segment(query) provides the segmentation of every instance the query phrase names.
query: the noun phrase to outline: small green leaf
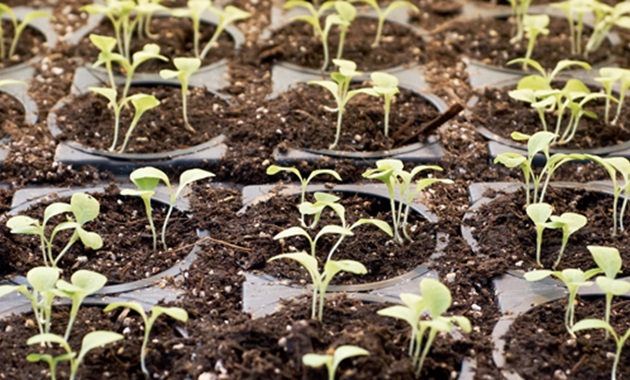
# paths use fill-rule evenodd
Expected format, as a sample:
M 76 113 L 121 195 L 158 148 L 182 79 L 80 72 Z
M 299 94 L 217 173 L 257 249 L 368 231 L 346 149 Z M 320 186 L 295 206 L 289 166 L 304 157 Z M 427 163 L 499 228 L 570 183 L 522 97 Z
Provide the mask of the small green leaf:
M 30 285 L 37 291 L 41 293 L 48 291 L 54 288 L 56 283 L 59 278 L 59 270 L 55 268 L 47 267 L 36 267 L 28 271 L 27 275 L 27 279 Z

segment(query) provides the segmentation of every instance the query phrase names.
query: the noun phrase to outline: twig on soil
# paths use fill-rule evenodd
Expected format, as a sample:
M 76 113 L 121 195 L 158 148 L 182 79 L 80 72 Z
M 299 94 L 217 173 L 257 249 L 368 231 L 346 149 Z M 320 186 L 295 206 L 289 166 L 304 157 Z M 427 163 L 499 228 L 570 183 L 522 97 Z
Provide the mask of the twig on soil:
M 406 124 L 397 131 L 393 138 L 397 145 L 405 145 L 410 143 L 417 139 L 424 134 L 429 134 L 436 129 L 459 114 L 464 108 L 461 104 L 455 103 L 449 107 L 446 111 L 418 128 L 408 137 L 402 137 L 407 128 L 405 128 Z

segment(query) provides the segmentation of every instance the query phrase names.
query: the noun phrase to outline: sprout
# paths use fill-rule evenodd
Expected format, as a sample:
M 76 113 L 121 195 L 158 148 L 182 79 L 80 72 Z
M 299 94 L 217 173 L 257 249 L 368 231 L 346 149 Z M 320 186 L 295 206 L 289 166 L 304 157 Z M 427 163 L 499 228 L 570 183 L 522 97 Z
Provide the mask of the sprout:
M 537 234 L 536 247 L 536 261 L 538 265 L 542 267 L 541 256 L 541 251 L 543 235 L 544 229 L 550 227 L 548 221 L 553 211 L 552 206 L 546 203 L 535 203 L 527 206 L 526 211 L 527 214 L 534 223 L 536 230 Z
M 361 93 L 368 94 L 374 96 L 378 96 L 373 89 L 366 88 L 353 90 L 349 90 L 350 83 L 354 77 L 361 75 L 356 69 L 356 64 L 351 61 L 339 59 L 333 59 L 333 63 L 339 67 L 339 71 L 331 74 L 332 81 L 328 80 L 309 81 L 308 84 L 321 86 L 330 92 L 334 98 L 337 108 L 331 108 L 325 107 L 328 111 L 337 112 L 337 119 L 335 141 L 328 147 L 333 150 L 339 142 L 343 117 L 347 103 L 355 96 Z
M 405 293 L 399 295 L 405 306 L 398 305 L 379 310 L 377 314 L 404 320 L 410 324 L 412 333 L 409 349 L 410 354 L 413 358 L 413 363 L 417 369 L 417 376 L 419 377 L 424 363 L 434 340 L 439 332 L 450 332 L 453 328 L 453 323 L 457 323 L 464 332 L 470 333 L 472 327 L 469 320 L 463 316 L 446 316 L 442 315 L 451 307 L 452 297 L 448 288 L 438 280 L 427 278 L 420 282 L 421 297 L 413 294 Z M 428 312 L 429 320 L 420 320 L 421 316 L 424 312 Z M 423 347 L 424 334 L 428 331 L 428 337 Z
M 187 98 L 189 82 L 192 75 L 198 71 L 201 65 L 201 60 L 197 58 L 174 58 L 173 62 L 178 71 L 170 70 L 161 70 L 159 74 L 164 79 L 171 79 L 176 77 L 180 80 L 181 86 L 183 115 L 186 128 L 193 133 L 197 131 L 189 124 L 187 113 Z
M 191 20 L 193 32 L 193 48 L 195 57 L 200 58 L 200 49 L 199 45 L 201 21 L 202 14 L 212 6 L 212 2 L 209 0 L 189 0 L 187 3 L 187 8 L 174 9 L 172 12 L 173 16 L 178 17 L 187 17 Z
M 527 34 L 528 40 L 528 44 L 525 59 L 530 60 L 534 47 L 536 39 L 540 34 L 545 35 L 549 35 L 549 29 L 546 28 L 549 24 L 550 20 L 549 16 L 545 14 L 541 15 L 529 15 L 525 14 L 522 19 L 524 30 Z M 527 63 L 523 61 L 523 70 L 527 70 Z
M 158 106 L 160 102 L 155 96 L 140 93 L 131 96 L 127 98 L 132 104 L 134 108 L 134 116 L 128 130 L 127 131 L 122 145 L 118 153 L 123 153 L 128 145 L 129 140 L 139 121 L 143 114 L 147 111 Z
M 116 42 L 120 53 L 124 58 L 129 59 L 131 55 L 130 49 L 131 39 L 138 22 L 138 18 L 131 19 L 137 7 L 136 2 L 131 0 L 109 0 L 105 5 L 96 3 L 83 6 L 81 10 L 85 11 L 91 14 L 104 14 L 110 21 L 114 29 Z
M 153 306 L 150 311 L 151 315 L 149 318 L 143 308 L 138 302 L 130 301 L 128 302 L 117 302 L 109 304 L 104 310 L 106 312 L 122 307 L 130 309 L 134 311 L 140 315 L 144 324 L 144 336 L 141 348 L 141 368 L 144 374 L 150 378 L 150 374 L 146 366 L 146 359 L 147 345 L 149 341 L 150 333 L 155 322 L 161 315 L 165 314 L 174 319 L 184 322 L 188 321 L 188 314 L 184 309 L 176 307 L 169 307 Z
M 332 355 L 328 354 L 323 355 L 310 353 L 303 356 L 302 359 L 303 364 L 307 366 L 317 368 L 326 365 L 329 380 L 334 380 L 337 368 L 342 361 L 352 357 L 369 355 L 369 352 L 363 348 L 351 345 L 344 345 L 339 347 L 334 350 Z
M 602 2 L 593 1 L 592 5 L 596 21 L 594 25 L 594 29 L 586 45 L 585 50 L 586 53 L 594 52 L 601 47 L 601 45 L 608 35 L 611 29 L 615 26 L 627 29 L 630 29 L 630 18 L 627 13 L 630 13 L 630 4 L 626 2 L 619 2 L 612 7 Z
M 45 209 L 43 223 L 30 217 L 21 215 L 13 217 L 7 221 L 7 227 L 15 234 L 37 235 L 40 237 L 43 260 L 46 266 L 51 266 L 56 268 L 59 261 L 72 246 L 75 242 L 79 240 L 87 247 L 95 250 L 101 248 L 103 244 L 102 238 L 97 234 L 93 232 L 89 232 L 84 229 L 84 225 L 97 217 L 100 211 L 100 206 L 97 200 L 85 193 L 74 193 L 71 198 L 70 204 L 58 202 L 51 204 Z M 54 256 L 52 252 L 53 244 L 54 239 L 59 232 L 65 230 L 74 230 L 67 244 L 58 255 Z M 71 213 L 74 218 L 56 225 L 48 238 L 46 236 L 46 227 L 49 220 L 53 217 L 64 213 Z
M 27 360 L 31 362 L 45 361 L 49 364 L 51 371 L 51 377 L 55 380 L 55 371 L 57 363 L 61 361 L 70 361 L 70 380 L 76 379 L 76 375 L 79 367 L 87 353 L 93 349 L 107 345 L 123 339 L 124 335 L 108 331 L 91 331 L 83 337 L 81 350 L 78 355 L 71 349 L 69 344 L 66 339 L 58 335 L 49 333 L 36 335 L 27 340 L 27 345 L 46 343 L 55 343 L 60 345 L 66 353 L 53 358 L 49 355 L 35 354 L 35 353 L 27 355 Z
M 214 46 L 220 35 L 223 30 L 229 25 L 237 21 L 243 20 L 251 17 L 251 14 L 236 7 L 229 4 L 224 11 L 214 7 L 210 7 L 210 11 L 218 16 L 219 20 L 219 23 L 216 28 L 215 32 L 200 54 L 199 58 L 204 59 L 208 53 L 210 49 Z
M 616 114 L 611 124 L 616 125 L 621 113 L 622 108 L 624 104 L 626 92 L 630 89 L 630 70 L 611 67 L 604 67 L 599 70 L 600 77 L 594 78 L 604 86 L 606 93 L 605 121 L 607 125 L 609 122 L 609 118 L 610 100 L 616 101 L 618 104 Z M 620 82 L 619 99 L 616 99 L 612 94 L 612 87 L 616 82 Z
M 511 39 L 510 43 L 515 43 L 523 39 L 524 31 L 524 19 L 527 15 L 529 6 L 531 4 L 531 0 L 508 0 L 511 6 L 513 16 L 517 25 L 516 32 L 515 36 Z
M 185 171 L 180 175 L 178 188 L 174 190 L 167 176 L 163 171 L 153 167 L 145 167 L 134 170 L 130 175 L 130 180 L 137 186 L 138 190 L 128 189 L 122 189 L 121 195 L 130 195 L 139 196 L 143 200 L 153 237 L 153 250 L 157 250 L 157 233 L 153 221 L 150 200 L 155 193 L 155 189 L 161 180 L 166 185 L 169 193 L 169 208 L 163 224 L 161 240 L 165 250 L 167 249 L 166 236 L 166 231 L 169 220 L 176 203 L 184 189 L 191 184 L 202 179 L 214 177 L 213 173 L 200 169 L 190 169 Z
M 390 74 L 379 72 L 371 73 L 371 79 L 374 84 L 373 89 L 376 94 L 383 97 L 384 101 L 384 135 L 388 138 L 389 126 L 389 119 L 391 104 L 391 102 L 395 95 L 399 93 L 398 84 L 398 79 L 394 76 Z
M 340 30 L 340 34 L 337 54 L 336 58 L 338 60 L 342 59 L 345 39 L 347 31 L 352 23 L 356 17 L 357 12 L 354 6 L 348 2 L 342 1 L 335 1 L 335 8 L 338 14 L 341 21 L 339 24 Z
M 370 169 L 363 173 L 363 178 L 375 179 L 384 183 L 387 187 L 389 196 L 392 216 L 392 225 L 394 234 L 394 238 L 399 244 L 404 242 L 403 237 L 411 242 L 411 239 L 407 232 L 408 216 L 412 201 L 426 188 L 435 183 L 443 183 L 450 184 L 454 182 L 447 179 L 425 178 L 417 181 L 414 189 L 412 183 L 414 177 L 423 171 L 428 170 L 432 170 L 443 171 L 439 166 L 427 166 L 421 165 L 414 168 L 409 172 L 405 171 L 402 161 L 395 159 L 384 159 L 376 162 L 377 167 L 374 169 Z M 398 208 L 396 208 L 395 200 L 397 196 L 401 199 L 398 203 Z M 399 235 L 401 230 L 403 235 Z
M 569 22 L 571 47 L 571 54 L 582 54 L 582 37 L 584 26 L 584 17 L 589 13 L 593 12 L 595 2 L 591 0 L 569 0 L 567 1 L 552 4 L 551 6 L 560 9 L 564 11 Z M 577 20 L 573 17 L 576 16 Z
M 376 12 L 378 16 L 378 22 L 377 31 L 372 47 L 376 47 L 379 46 L 385 21 L 390 13 L 399 8 L 409 8 L 418 14 L 419 10 L 415 5 L 408 1 L 403 1 L 399 0 L 391 2 L 388 5 L 385 9 L 381 9 L 381 8 L 376 0 L 350 0 L 350 2 L 362 2 L 372 7 Z
M 596 277 L 596 283 L 605 294 L 606 301 L 605 320 L 609 324 L 610 319 L 612 300 L 614 296 L 622 296 L 630 291 L 630 282 L 615 279 L 618 273 L 621 272 L 622 260 L 619 252 L 616 248 L 599 246 L 587 246 L 598 266 L 602 270 L 605 275 Z
M 8 15 L 10 20 L 13 25 L 14 31 L 13 39 L 10 47 L 7 53 L 5 48 L 4 35 L 4 31 L 0 22 L 0 61 L 11 58 L 15 53 L 21 34 L 31 21 L 40 18 L 48 17 L 48 13 L 41 11 L 35 11 L 26 14 L 20 23 L 12 10 L 8 5 L 0 3 L 0 20 L 4 14 Z
M 616 349 L 615 356 L 611 373 L 611 380 L 616 380 L 616 374 L 623 347 L 630 336 L 630 328 L 628 328 L 622 336 L 618 335 L 611 325 L 607 322 L 596 319 L 586 319 L 580 321 L 573 326 L 572 332 L 575 332 L 587 329 L 602 329 L 606 331 L 606 333 L 612 335 L 616 345 Z
M 267 261 L 270 262 L 279 259 L 290 259 L 296 261 L 300 264 L 308 271 L 313 283 L 312 310 L 312 318 L 316 318 L 322 322 L 324 303 L 324 298 L 329 284 L 335 275 L 341 272 L 346 272 L 356 274 L 366 274 L 367 270 L 364 265 L 356 261 L 350 260 L 330 260 L 325 263 L 323 273 L 319 274 L 318 263 L 316 258 L 304 252 L 302 252 L 276 255 Z M 319 308 L 317 307 L 318 303 L 319 298 Z

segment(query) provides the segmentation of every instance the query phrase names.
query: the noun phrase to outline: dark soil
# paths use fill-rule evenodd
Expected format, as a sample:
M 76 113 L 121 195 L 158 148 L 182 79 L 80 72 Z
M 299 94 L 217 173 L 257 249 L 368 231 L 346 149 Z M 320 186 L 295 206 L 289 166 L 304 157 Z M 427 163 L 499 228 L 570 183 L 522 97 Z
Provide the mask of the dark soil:
M 505 337 L 507 342 L 506 355 L 509 366 L 520 374 L 525 379 L 558 378 L 610 380 L 614 355 L 616 347 L 612 336 L 606 338 L 603 330 L 586 330 L 576 333 L 577 339 L 571 337 L 565 328 L 564 317 L 567 305 L 566 299 L 562 299 L 535 308 L 517 318 Z M 575 322 L 588 318 L 604 319 L 605 303 L 602 299 L 583 298 L 579 300 L 575 307 Z M 611 323 L 620 335 L 624 334 L 629 325 L 628 314 L 630 310 L 630 300 L 617 298 L 613 302 L 611 317 Z M 626 349 L 622 353 L 617 371 L 618 376 L 630 373 L 630 352 Z
M 131 46 L 131 52 L 140 51 L 147 44 L 151 43 L 160 45 L 160 53 L 169 59 L 169 61 L 153 60 L 143 63 L 136 71 L 156 73 L 163 69 L 175 69 L 171 61 L 176 57 L 194 57 L 193 44 L 193 31 L 190 19 L 170 17 L 153 17 L 151 24 L 151 32 L 157 34 L 157 38 L 147 38 L 144 34 L 140 39 L 135 33 L 132 39 Z M 212 48 L 202 62 L 202 66 L 206 66 L 225 58 L 233 57 L 235 42 L 225 30 L 217 40 L 218 46 Z M 76 54 L 86 62 L 91 63 L 96 61 L 99 52 L 87 36 L 81 40 L 76 49 Z M 215 30 L 215 25 L 201 24 L 200 52 L 211 38 Z M 109 20 L 105 18 L 101 23 L 91 34 L 114 36 L 114 31 Z M 114 69 L 118 69 L 116 64 Z
M 198 88 L 193 89 L 188 93 L 187 105 L 189 122 L 196 132 L 190 132 L 185 128 L 183 119 L 181 91 L 180 87 L 170 86 L 160 86 L 156 87 L 131 87 L 129 94 L 144 93 L 156 96 L 162 103 L 144 114 L 131 136 L 126 153 L 154 153 L 186 148 L 204 143 L 218 136 L 222 132 L 223 116 L 227 105 L 226 101 L 213 94 Z M 76 141 L 94 149 L 107 150 L 113 141 L 114 125 L 114 113 L 107 108 L 107 99 L 91 92 L 80 96 L 58 111 L 58 124 L 63 133 L 60 139 Z M 122 111 L 121 126 L 117 150 L 122 145 L 126 131 L 133 117 L 133 106 Z
M 443 41 L 444 48 L 451 49 L 457 53 L 494 66 L 508 67 L 507 62 L 513 59 L 525 57 L 528 40 L 524 39 L 516 44 L 511 44 L 509 40 L 513 37 L 514 25 L 507 18 L 479 18 L 474 20 L 458 21 L 445 25 L 435 36 L 436 40 Z M 552 17 L 548 28 L 551 32 L 546 36 L 538 36 L 532 58 L 540 63 L 544 68 L 551 69 L 562 59 L 570 59 L 587 61 L 592 64 L 602 62 L 610 57 L 614 47 L 607 41 L 595 52 L 586 57 L 570 54 L 569 24 L 566 19 Z M 583 38 L 583 45 L 588 39 L 591 31 L 585 30 Z M 513 69 L 520 70 L 520 65 L 508 66 Z
M 0 69 L 2 69 L 16 65 L 24 62 L 39 54 L 44 52 L 45 48 L 43 44 L 46 38 L 37 30 L 27 26 L 22 32 L 19 39 L 14 55 L 6 59 L 0 59 Z M 14 35 L 14 27 L 11 21 L 6 20 L 2 20 L 2 28 L 4 36 L 5 49 L 5 54 L 8 54 Z
M 2 106 L 0 109 L 0 139 L 10 136 L 11 132 L 21 127 L 21 126 L 24 121 L 24 107 L 17 99 L 5 93 L 0 92 L 0 103 Z
M 493 201 L 483 206 L 465 224 L 469 226 L 479 246 L 479 256 L 500 259 L 510 267 L 528 270 L 537 268 L 535 257 L 536 247 L 536 235 L 535 228 L 525 211 L 525 194 L 521 189 L 514 193 L 504 194 L 498 193 Z M 559 189 L 551 187 L 543 200 L 554 207 L 554 215 L 560 215 L 565 212 L 574 212 L 587 216 L 588 224 L 571 236 L 562 259 L 557 269 L 578 268 L 585 270 L 597 267 L 586 247 L 590 245 L 612 246 L 619 249 L 624 263 L 621 270 L 625 273 L 630 273 L 630 250 L 630 238 L 626 231 L 612 238 L 612 196 L 578 189 Z M 562 231 L 546 229 L 543 236 L 541 259 L 545 268 L 551 268 L 557 257 L 561 244 Z M 514 237 L 506 240 L 505 236 Z
M 182 213 L 174 212 L 170 219 L 167 234 L 167 242 L 170 248 L 164 252 L 160 244 L 157 251 L 152 251 L 152 238 L 143 203 L 138 197 L 120 196 L 117 187 L 109 187 L 106 194 L 93 194 L 100 203 L 100 213 L 96 220 L 87 223 L 84 229 L 98 233 L 102 237 L 104 244 L 101 249 L 94 251 L 85 247 L 78 241 L 59 262 L 59 267 L 65 270 L 67 275 L 79 269 L 89 269 L 107 276 L 109 285 L 128 282 L 145 278 L 170 268 L 191 252 L 194 244 L 198 239 L 193 222 Z M 16 274 L 25 275 L 31 268 L 43 265 L 39 236 L 12 235 L 3 221 L 2 226 L 2 250 L 0 254 L 2 265 L 0 272 L 5 276 L 10 277 Z M 162 224 L 168 206 L 153 202 L 153 219 L 158 230 L 158 244 Z M 69 233 L 59 233 L 55 239 L 53 253 L 58 255 L 69 239 Z M 33 206 L 23 213 L 41 221 L 47 203 Z M 65 219 L 58 217 L 49 222 L 48 226 L 53 226 Z M 58 201 L 70 202 L 67 198 Z
M 386 22 L 383 29 L 383 35 L 380 45 L 374 48 L 370 46 L 376 33 L 377 23 L 376 19 L 357 17 L 348 31 L 344 45 L 343 58 L 356 62 L 359 70 L 372 71 L 390 68 L 404 64 L 423 63 L 424 41 L 408 28 L 391 22 Z M 302 66 L 314 69 L 320 69 L 324 61 L 323 46 L 318 38 L 314 38 L 312 26 L 304 22 L 294 22 L 274 32 L 261 53 L 260 57 L 261 61 L 287 61 Z M 330 56 L 330 60 L 336 57 L 339 41 L 339 28 L 332 28 L 328 41 Z M 331 61 L 328 70 L 333 70 L 334 66 Z
M 513 88 L 495 89 L 484 89 L 480 95 L 480 101 L 473 106 L 472 115 L 474 122 L 485 127 L 492 132 L 511 141 L 510 134 L 515 131 L 530 135 L 543 130 L 542 123 L 538 114 L 529 104 L 512 99 L 507 92 L 516 88 L 515 84 Z M 611 146 L 621 144 L 630 140 L 630 128 L 626 128 L 630 119 L 630 102 L 625 102 L 622 112 L 616 125 L 605 125 L 605 100 L 597 99 L 590 102 L 585 106 L 585 110 L 594 112 L 599 117 L 595 120 L 584 116 L 581 120 L 574 138 L 566 144 L 556 146 L 557 148 L 570 149 L 588 149 Z M 555 113 L 546 115 L 548 130 L 554 133 L 557 118 Z M 563 122 L 559 134 L 563 134 L 570 115 L 570 110 L 566 110 L 563 117 Z M 617 107 L 616 103 L 611 102 L 610 121 L 614 119 Z
M 384 136 L 384 115 L 382 99 L 359 94 L 349 102 L 344 113 L 340 141 L 335 149 L 343 151 L 383 151 L 399 147 L 396 141 L 403 141 L 416 130 L 440 114 L 433 104 L 420 95 L 404 89 L 395 98 L 391 107 L 389 130 L 389 137 Z M 337 113 L 327 111 L 324 107 L 336 108 L 335 102 L 331 94 L 323 87 L 312 85 L 300 85 L 270 102 L 268 108 L 269 112 L 275 120 L 266 122 L 273 124 L 265 127 L 277 129 L 282 139 L 281 147 L 285 146 L 312 149 L 327 149 L 335 140 Z M 367 84 L 361 87 L 370 87 Z

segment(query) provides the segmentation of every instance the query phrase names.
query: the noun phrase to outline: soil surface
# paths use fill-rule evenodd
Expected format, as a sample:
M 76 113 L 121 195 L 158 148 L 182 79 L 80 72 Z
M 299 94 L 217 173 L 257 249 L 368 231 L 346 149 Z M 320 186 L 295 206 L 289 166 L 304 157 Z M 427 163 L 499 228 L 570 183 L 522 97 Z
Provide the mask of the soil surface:
M 38 30 L 27 26 L 22 32 L 19 38 L 14 54 L 6 59 L 0 57 L 0 69 L 7 68 L 24 62 L 43 52 L 45 48 L 43 45 L 45 38 Z M 8 54 L 10 47 L 13 43 L 15 30 L 12 22 L 5 20 L 1 20 L 4 38 L 5 54 Z
M 390 22 L 384 24 L 382 40 L 378 47 L 372 47 L 373 38 L 376 34 L 377 20 L 365 17 L 357 17 L 348 30 L 344 45 L 343 58 L 354 61 L 357 65 L 359 70 L 368 71 L 382 70 L 404 64 L 420 63 L 425 61 L 423 54 L 424 46 L 423 40 L 407 27 Z M 303 22 L 293 22 L 274 32 L 261 53 L 260 57 L 262 61 L 274 60 L 278 61 L 283 60 L 297 65 L 314 69 L 320 69 L 324 61 L 323 46 L 319 38 L 313 37 L 313 29 L 310 24 Z M 328 40 L 329 51 L 331 60 L 336 56 L 339 43 L 339 28 L 332 28 Z M 331 71 L 334 67 L 331 61 L 327 69 Z
M 187 101 L 188 119 L 195 132 L 186 129 L 183 117 L 181 89 L 177 86 L 158 86 L 156 87 L 131 87 L 129 94 L 143 93 L 155 96 L 161 104 L 143 114 L 129 141 L 125 153 L 150 153 L 171 151 L 205 143 L 218 136 L 222 131 L 223 115 L 227 106 L 226 101 L 214 94 L 198 88 L 189 91 Z M 108 101 L 103 97 L 92 92 L 79 96 L 58 111 L 58 124 L 62 132 L 61 139 L 76 141 L 94 149 L 108 150 L 114 138 L 114 114 L 108 107 Z M 122 111 L 120 124 L 121 128 L 117 148 L 120 149 L 133 117 L 132 106 Z
M 17 99 L 5 93 L 0 92 L 0 104 L 4 105 L 0 109 L 0 139 L 10 136 L 10 132 L 8 131 L 14 130 L 20 127 L 24 121 L 24 107 Z
M 151 22 L 151 33 L 156 34 L 155 38 L 150 38 L 144 35 L 140 37 L 134 35 L 131 44 L 131 52 L 141 51 L 145 45 L 150 43 L 160 45 L 160 53 L 168 58 L 168 62 L 155 59 L 144 63 L 137 68 L 136 72 L 146 72 L 157 73 L 162 69 L 176 69 L 171 61 L 176 57 L 194 57 L 193 31 L 192 24 L 189 19 L 170 17 L 154 17 Z M 206 66 L 225 58 L 233 57 L 235 43 L 231 36 L 224 31 L 219 38 L 216 46 L 212 48 L 202 62 L 202 67 Z M 88 63 L 92 63 L 96 61 L 99 51 L 86 36 L 81 40 L 76 48 L 76 55 Z M 206 44 L 211 38 L 216 28 L 212 25 L 202 23 L 201 29 L 199 53 L 203 50 Z M 114 36 L 114 30 L 109 19 L 104 19 L 99 26 L 90 33 L 99 35 Z M 113 67 L 118 70 L 117 64 Z
M 505 194 L 497 193 L 493 201 L 481 207 L 472 218 L 465 221 L 479 246 L 478 254 L 484 257 L 497 258 L 507 263 L 509 267 L 527 270 L 538 268 L 535 258 L 536 246 L 536 230 L 525 210 L 525 193 L 520 189 L 514 193 Z M 585 270 L 597 267 L 586 247 L 590 245 L 611 246 L 619 249 L 624 263 L 621 270 L 625 273 L 630 273 L 630 253 L 628 249 L 630 241 L 627 231 L 612 237 L 612 208 L 613 196 L 605 194 L 587 191 L 580 189 L 559 189 L 550 186 L 544 200 L 554 207 L 553 215 L 560 215 L 565 212 L 572 212 L 584 215 L 588 220 L 587 225 L 570 236 L 565 252 L 557 269 L 578 268 Z M 551 268 L 557 257 L 561 246 L 562 231 L 546 229 L 543 236 L 541 260 L 545 268 Z M 515 236 L 507 241 L 504 236 Z
M 456 21 L 444 27 L 444 29 L 435 35 L 436 39 L 443 42 L 445 48 L 451 49 L 455 52 L 494 66 L 509 67 L 516 70 L 520 70 L 520 65 L 507 66 L 507 62 L 513 59 L 525 57 L 528 42 L 527 38 L 515 44 L 510 43 L 510 39 L 514 36 L 515 25 L 506 18 L 479 18 L 477 19 Z M 542 35 L 537 38 L 532 58 L 537 61 L 545 68 L 552 69 L 561 59 L 570 59 L 586 61 L 592 64 L 601 62 L 609 58 L 613 49 L 609 41 L 605 41 L 597 51 L 586 56 L 571 54 L 568 20 L 560 18 L 552 18 L 548 27 L 550 31 L 547 36 Z M 585 30 L 582 47 L 587 41 L 591 31 Z
M 516 88 L 516 84 L 513 86 L 501 89 L 488 88 L 479 93 L 480 101 L 474 105 L 471 117 L 473 121 L 504 138 L 513 141 L 510 135 L 515 131 L 530 135 L 543 130 L 543 126 L 537 111 L 525 102 L 515 100 L 508 95 L 508 91 Z M 625 126 L 629 125 L 630 115 L 630 102 L 626 101 L 620 116 L 615 125 L 611 124 L 617 109 L 617 104 L 611 101 L 610 122 L 607 126 L 605 119 L 605 101 L 601 99 L 595 99 L 585 105 L 584 110 L 593 112 L 597 115 L 597 119 L 593 119 L 583 116 L 573 139 L 562 145 L 556 144 L 555 148 L 568 149 L 590 149 L 617 145 L 625 143 L 630 139 L 630 129 Z M 547 113 L 545 117 L 549 131 L 554 132 L 556 127 L 557 119 L 557 113 Z M 563 116 L 563 122 L 558 134 L 563 135 L 570 116 L 570 110 L 566 110 Z
M 505 337 L 507 342 L 506 356 L 509 367 L 517 371 L 525 380 L 547 378 L 599 379 L 603 380 L 610 379 L 614 355 L 616 346 L 612 337 L 606 338 L 603 330 L 586 330 L 576 333 L 576 338 L 571 337 L 567 331 L 564 322 L 564 317 L 567 305 L 566 299 L 562 299 L 535 308 L 517 318 Z M 575 322 L 588 318 L 604 319 L 605 303 L 602 298 L 583 298 L 578 300 L 575 306 Z M 630 300 L 615 298 L 613 302 L 610 322 L 619 334 L 623 334 L 628 327 L 629 322 Z M 618 376 L 630 373 L 630 351 L 623 350 L 617 371 Z
M 59 267 L 65 270 L 67 275 L 79 269 L 89 269 L 107 276 L 109 285 L 142 279 L 168 269 L 189 254 L 198 239 L 193 222 L 181 213 L 175 211 L 170 219 L 167 231 L 167 243 L 170 248 L 164 252 L 160 244 L 157 251 L 152 251 L 152 237 L 143 203 L 138 197 L 120 196 L 117 188 L 109 187 L 105 195 L 97 193 L 93 195 L 100 203 L 100 213 L 97 219 L 85 225 L 85 229 L 99 234 L 103 240 L 103 247 L 97 251 L 85 248 L 78 240 L 59 262 Z M 25 275 L 32 267 L 43 265 L 39 236 L 35 236 L 11 234 L 3 221 L 2 228 L 1 274 L 9 278 L 16 274 Z M 158 244 L 162 224 L 168 207 L 162 204 L 153 202 L 153 219 L 158 230 Z M 70 239 L 70 232 L 59 232 L 54 241 L 53 254 L 59 254 Z M 41 220 L 47 203 L 34 205 L 23 214 Z M 64 220 L 60 215 L 48 223 L 49 228 Z M 68 198 L 57 201 L 69 202 Z

